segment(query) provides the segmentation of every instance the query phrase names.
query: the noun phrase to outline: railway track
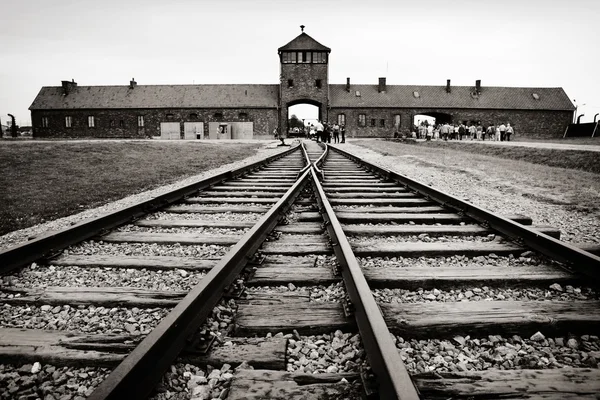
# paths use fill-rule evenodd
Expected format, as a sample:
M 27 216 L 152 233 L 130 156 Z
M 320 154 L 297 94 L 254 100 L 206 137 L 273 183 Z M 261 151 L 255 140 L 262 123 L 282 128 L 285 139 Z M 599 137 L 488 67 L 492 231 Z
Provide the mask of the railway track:
M 125 226 L 113 219 L 85 239 L 104 233 L 102 239 L 75 244 L 43 266 L 29 266 L 25 273 L 5 276 L 2 297 L 14 314 L 49 313 L 63 315 L 65 323 L 41 320 L 46 331 L 1 329 L 0 355 L 8 361 L 51 362 L 58 365 L 118 366 L 113 370 L 87 370 L 78 373 L 97 377 L 81 394 L 96 398 L 144 397 L 154 390 L 154 398 L 190 395 L 194 398 L 358 398 L 364 395 L 385 398 L 586 398 L 598 393 L 600 349 L 597 334 L 600 317 L 595 283 L 584 277 L 597 278 L 598 257 L 552 240 L 558 231 L 548 227 L 524 228 L 511 222 L 532 223 L 523 216 L 493 216 L 468 204 L 371 165 L 338 150 L 325 153 L 312 141 L 307 147 L 239 179 L 202 184 L 202 192 L 189 189 L 184 204 L 170 206 Z M 69 330 L 81 331 L 81 326 L 69 325 L 73 305 L 92 325 L 88 333 L 64 334 Z M 7 386 L 8 393 L 26 396 L 46 395 L 30 378 L 24 392 Z M 39 281 L 67 281 L 69 288 L 48 289 Z M 0 258 L 11 269 L 17 268 L 16 256 L 4 252 Z M 28 281 L 38 280 L 38 288 L 23 290 Z M 309 169 L 300 153 L 304 152 L 315 165 Z M 81 282 L 94 283 L 95 289 L 78 287 Z M 34 254 L 48 254 L 40 244 Z M 38 260 L 32 255 L 20 264 Z M 164 205 L 155 200 L 153 209 Z M 140 206 L 134 218 L 142 217 Z

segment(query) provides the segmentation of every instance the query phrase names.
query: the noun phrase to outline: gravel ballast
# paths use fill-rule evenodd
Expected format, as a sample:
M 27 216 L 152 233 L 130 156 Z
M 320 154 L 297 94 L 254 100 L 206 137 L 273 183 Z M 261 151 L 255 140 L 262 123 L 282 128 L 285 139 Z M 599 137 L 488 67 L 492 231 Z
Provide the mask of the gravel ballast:
M 434 371 L 441 372 L 452 372 L 479 371 L 491 369 L 544 369 L 574 367 L 600 368 L 600 342 L 597 336 L 587 335 L 566 337 L 546 338 L 542 332 L 537 332 L 529 338 L 523 338 L 519 336 L 505 337 L 498 335 L 490 335 L 486 337 L 474 338 L 459 336 L 442 340 L 406 340 L 399 336 L 395 337 L 396 345 L 409 373 L 418 373 Z
M 203 258 L 207 259 L 224 256 L 229 250 L 229 246 L 211 245 L 184 245 L 176 244 L 170 245 L 151 243 L 107 243 L 100 241 L 88 241 L 72 246 L 62 254 L 85 255 L 118 255 L 141 256 L 173 256 Z

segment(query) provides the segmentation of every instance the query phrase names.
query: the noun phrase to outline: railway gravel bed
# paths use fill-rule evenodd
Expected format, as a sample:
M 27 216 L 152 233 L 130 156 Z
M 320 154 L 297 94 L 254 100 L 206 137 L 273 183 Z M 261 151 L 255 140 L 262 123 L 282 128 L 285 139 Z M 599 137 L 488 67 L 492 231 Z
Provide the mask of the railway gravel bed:
M 150 256 L 181 256 L 207 259 L 224 256 L 230 247 L 217 245 L 186 245 L 174 244 L 170 245 L 151 243 L 108 243 L 100 241 L 88 241 L 71 247 L 62 253 L 66 255 L 115 255 Z
M 110 372 L 110 369 L 88 367 L 84 368 L 66 367 L 57 367 L 50 364 L 42 365 L 38 362 L 33 364 L 16 365 L 10 364 L 0 364 L 0 399 L 32 399 L 55 400 L 83 400 L 92 393 L 95 387 L 103 381 Z
M 468 287 L 445 290 L 434 289 L 430 290 L 384 289 L 374 289 L 373 294 L 377 301 L 383 303 L 408 303 L 431 302 L 484 301 L 513 301 L 517 300 L 548 301 L 599 300 L 600 296 L 595 289 L 587 287 L 573 287 L 569 285 L 563 289 L 560 284 L 553 284 L 549 289 L 533 288 L 497 288 L 485 286 L 481 287 Z
M 450 372 L 481 371 L 489 369 L 534 369 L 577 368 L 600 368 L 600 341 L 598 336 L 587 335 L 564 337 L 545 337 L 542 332 L 537 332 L 530 338 L 523 338 L 517 335 L 506 337 L 499 335 L 475 338 L 459 336 L 443 340 L 436 339 L 432 340 L 406 340 L 399 336 L 395 337 L 397 347 L 406 366 L 410 373 L 431 372 Z
M 40 266 L 34 263 L 32 265 L 21 270 L 16 274 L 1 276 L 2 287 L 16 288 L 20 287 L 43 288 L 55 286 L 90 287 L 131 287 L 167 291 L 187 291 L 199 283 L 206 273 L 202 271 L 190 271 L 182 269 L 170 270 L 155 270 L 105 267 L 101 268 L 92 267 L 60 266 L 47 265 Z M 0 300 L 6 296 L 0 293 Z
M 357 258 L 362 267 L 396 267 L 400 268 L 405 267 L 456 267 L 475 266 L 483 268 L 490 266 L 505 267 L 516 267 L 530 265 L 555 266 L 556 263 L 542 256 L 530 251 L 527 251 L 516 257 L 511 254 L 507 256 L 500 256 L 493 254 L 482 256 L 471 257 L 459 255 L 444 257 L 373 257 Z
M 49 305 L 36 306 L 30 305 L 25 306 L 5 304 L 0 309 L 0 327 L 9 328 L 47 329 L 86 333 L 105 334 L 121 334 L 126 333 L 134 336 L 148 334 L 168 313 L 170 309 L 160 308 L 143 309 L 137 308 L 82 306 L 59 305 L 55 306 Z
M 222 221 L 232 221 L 255 222 L 264 214 L 258 213 L 236 213 L 232 212 L 216 213 L 205 214 L 183 213 L 157 212 L 149 215 L 144 218 L 151 220 L 193 220 Z

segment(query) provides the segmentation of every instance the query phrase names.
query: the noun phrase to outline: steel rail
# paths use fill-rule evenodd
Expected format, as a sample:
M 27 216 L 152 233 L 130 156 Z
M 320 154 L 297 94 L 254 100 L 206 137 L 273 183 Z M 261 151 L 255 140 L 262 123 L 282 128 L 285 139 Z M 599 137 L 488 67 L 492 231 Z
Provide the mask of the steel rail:
M 576 271 L 596 280 L 600 280 L 600 257 L 570 244 L 559 240 L 493 213 L 466 201 L 457 198 L 449 194 L 431 187 L 423 183 L 387 169 L 380 167 L 344 150 L 334 147 L 333 149 L 339 153 L 366 166 L 370 170 L 387 179 L 392 180 L 421 195 L 457 212 L 472 218 L 481 224 L 497 231 L 516 242 L 527 246 L 553 259 L 567 264 Z
M 379 386 L 379 398 L 386 399 L 414 400 L 419 399 L 418 393 L 404 365 L 379 308 L 351 248 L 351 247 L 318 179 L 315 169 L 311 169 L 313 183 L 318 204 L 331 240 L 337 261 L 340 265 L 343 279 L 354 309 L 354 314 L 371 367 L 376 375 Z
M 226 179 L 232 179 L 268 164 L 297 150 L 300 146 L 296 146 L 286 151 L 248 165 L 218 174 L 164 194 L 160 195 L 148 200 L 141 201 L 104 215 L 86 220 L 64 229 L 48 233 L 22 244 L 14 246 L 0 252 L 0 273 L 6 273 L 42 258 L 47 257 L 71 245 L 93 237 L 144 215 L 148 213 L 179 201 L 185 197 L 216 184 Z
M 310 174 L 308 169 L 284 195 L 240 240 L 209 272 L 201 281 L 160 323 L 111 373 L 96 389 L 88 399 L 92 400 L 109 399 L 119 400 L 145 399 L 160 380 L 163 374 L 174 361 L 185 345 L 188 338 L 194 333 L 210 314 L 222 296 L 224 289 L 236 279 L 240 272 L 268 235 L 285 215 L 309 179 Z

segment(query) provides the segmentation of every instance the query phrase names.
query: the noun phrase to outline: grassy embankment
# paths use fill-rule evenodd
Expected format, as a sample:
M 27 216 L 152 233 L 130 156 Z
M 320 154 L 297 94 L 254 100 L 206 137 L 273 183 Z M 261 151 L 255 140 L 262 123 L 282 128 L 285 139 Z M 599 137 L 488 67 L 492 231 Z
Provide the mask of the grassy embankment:
M 262 144 L 226 143 L 228 144 L 147 142 L 7 142 L 0 142 L 0 234 L 6 233 L 65 216 L 137 193 L 164 185 L 253 155 Z

